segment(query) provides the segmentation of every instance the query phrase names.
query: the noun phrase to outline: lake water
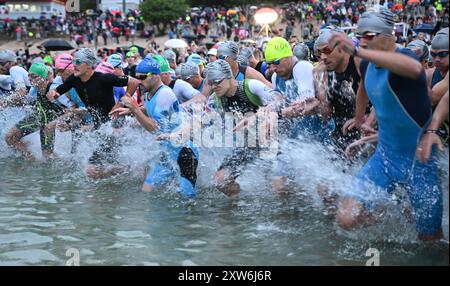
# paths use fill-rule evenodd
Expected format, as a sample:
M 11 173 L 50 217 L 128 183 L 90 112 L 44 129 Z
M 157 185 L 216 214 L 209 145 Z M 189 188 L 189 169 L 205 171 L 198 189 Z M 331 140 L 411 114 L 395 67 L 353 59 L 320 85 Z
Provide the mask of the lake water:
M 319 146 L 307 143 L 292 146 L 296 150 L 291 157 L 298 176 L 296 180 L 305 190 L 281 198 L 271 192 L 267 165 L 256 163 L 248 167 L 239 180 L 243 189 L 240 197 L 230 199 L 210 187 L 210 178 L 225 153 L 215 154 L 202 151 L 203 159 L 199 168 L 200 196 L 195 200 L 184 200 L 169 189 L 153 193 L 142 193 L 140 189 L 149 163 L 156 155 L 155 144 L 140 131 L 128 129 L 121 160 L 132 166 L 129 171 L 113 178 L 96 181 L 85 179 L 83 167 L 95 145 L 96 137 L 84 139 L 76 155 L 70 155 L 70 133 L 58 133 L 56 151 L 60 159 L 49 163 L 39 160 L 30 163 L 17 156 L 0 139 L 0 265 L 65 265 L 69 258 L 65 252 L 74 250 L 80 254 L 80 265 L 366 265 L 366 250 L 373 247 L 380 252 L 380 265 L 449 265 L 449 247 L 446 241 L 428 243 L 418 242 L 412 225 L 404 222 L 402 216 L 394 215 L 383 224 L 350 233 L 339 230 L 332 219 L 326 217 L 314 194 L 313 187 L 327 179 L 333 181 L 333 185 L 343 189 L 350 174 L 339 173 L 340 163 L 327 160 Z M 13 108 L 0 114 L 0 134 L 2 139 L 7 130 L 24 115 Z M 443 171 L 445 203 L 444 228 L 448 242 L 448 161 Z M 39 154 L 38 136 L 34 134 L 27 138 L 34 153 Z

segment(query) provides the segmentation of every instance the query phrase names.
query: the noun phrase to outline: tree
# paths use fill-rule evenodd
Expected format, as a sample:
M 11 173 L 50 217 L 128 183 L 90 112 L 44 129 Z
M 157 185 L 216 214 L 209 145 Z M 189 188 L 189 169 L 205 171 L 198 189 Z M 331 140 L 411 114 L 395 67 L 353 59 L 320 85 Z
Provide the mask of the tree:
M 85 11 L 89 9 L 95 9 L 96 7 L 96 1 L 94 0 L 86 0 L 82 1 L 79 2 L 81 2 L 80 5 L 80 9 L 81 11 Z
M 141 13 L 145 21 L 148 21 L 156 25 L 158 30 L 159 34 L 164 34 L 168 25 L 170 21 L 175 20 L 180 17 L 185 17 L 189 7 L 188 6 L 185 0 L 145 0 L 140 6 Z

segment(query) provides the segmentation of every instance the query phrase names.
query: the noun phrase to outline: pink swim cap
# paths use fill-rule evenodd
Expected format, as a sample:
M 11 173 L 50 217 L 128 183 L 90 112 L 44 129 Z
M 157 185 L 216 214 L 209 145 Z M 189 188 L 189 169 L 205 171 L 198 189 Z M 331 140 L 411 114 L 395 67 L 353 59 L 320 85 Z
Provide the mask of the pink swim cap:
M 106 62 L 100 62 L 94 71 L 107 74 L 113 74 L 114 72 L 114 68 L 110 63 Z
M 65 53 L 57 56 L 55 60 L 55 66 L 56 70 L 65 70 L 65 69 L 69 70 L 73 70 L 75 69 L 73 64 L 72 63 L 73 57 L 69 54 Z

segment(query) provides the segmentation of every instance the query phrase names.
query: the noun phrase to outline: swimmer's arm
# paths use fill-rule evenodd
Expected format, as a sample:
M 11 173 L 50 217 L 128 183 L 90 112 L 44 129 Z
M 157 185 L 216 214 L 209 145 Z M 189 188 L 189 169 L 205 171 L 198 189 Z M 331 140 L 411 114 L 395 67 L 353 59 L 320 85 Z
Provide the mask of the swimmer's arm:
M 136 118 L 139 123 L 148 131 L 153 133 L 154 132 L 158 131 L 159 127 L 157 122 L 153 119 L 149 117 L 138 107 L 132 106 L 130 109 L 132 113 Z
M 377 66 L 388 69 L 390 72 L 400 76 L 412 79 L 418 79 L 423 71 L 423 67 L 419 61 L 414 58 L 402 53 L 372 50 L 361 48 L 357 49 L 347 35 L 339 33 L 335 33 L 329 41 L 329 46 L 354 56 L 356 51 L 357 56 L 364 60 L 370 61 Z
M 422 163 L 426 163 L 429 159 L 432 153 L 432 149 L 435 144 L 441 152 L 444 151 L 444 146 L 439 135 L 434 131 L 428 132 L 423 135 L 419 144 L 417 148 L 417 157 Z M 439 103 L 433 115 L 432 120 L 427 130 L 437 130 L 441 125 L 449 116 L 449 93 L 448 90 Z
M 355 127 L 358 128 L 363 124 L 364 120 L 365 113 L 368 102 L 369 104 L 369 99 L 364 86 L 364 82 L 365 81 L 361 80 L 357 91 L 356 101 L 355 120 Z
M 270 88 L 272 88 L 272 83 L 267 80 L 261 73 L 250 67 L 247 67 L 246 72 L 246 78 L 259 80 L 260 81 L 265 85 Z
M 432 129 L 435 130 L 439 129 L 442 124 L 445 120 L 449 118 L 449 92 L 447 89 L 447 91 L 440 101 L 435 110 L 433 114 L 432 120 L 428 128 L 428 129 Z
M 207 100 L 205 96 L 201 93 L 196 93 L 192 98 L 185 102 L 179 105 L 182 107 L 185 107 L 190 105 L 192 104 L 199 103 L 203 104 L 206 103 Z
M 327 99 L 327 95 L 328 79 L 323 63 L 321 63 L 316 67 L 315 67 L 313 72 L 314 76 L 314 85 L 316 93 L 316 96 L 320 103 L 318 107 L 318 112 L 322 114 L 323 119 L 327 120 L 331 114 L 331 108 Z
M 423 71 L 423 67 L 418 61 L 413 58 L 400 53 L 392 52 L 370 50 L 361 48 L 358 53 L 358 57 L 367 60 L 371 62 L 377 66 L 382 67 L 387 69 L 391 72 L 397 75 L 408 78 L 413 79 L 418 79 Z
M 445 93 L 445 92 L 449 90 L 449 73 L 448 71 L 444 79 L 439 82 L 431 89 L 429 89 L 429 94 L 432 106 L 439 104 L 441 99 Z
M 140 82 L 136 79 L 132 77 L 128 77 L 128 82 L 126 90 L 126 94 L 133 95 L 136 91 L 138 87 L 139 83 Z

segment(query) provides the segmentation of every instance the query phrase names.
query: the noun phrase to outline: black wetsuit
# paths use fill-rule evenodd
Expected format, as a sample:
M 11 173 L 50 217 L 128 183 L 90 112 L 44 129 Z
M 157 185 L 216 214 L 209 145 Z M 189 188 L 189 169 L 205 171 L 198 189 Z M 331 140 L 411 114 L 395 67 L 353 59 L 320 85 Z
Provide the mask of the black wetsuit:
M 38 130 L 40 131 L 41 150 L 53 152 L 54 146 L 55 133 L 54 129 L 51 133 L 45 133 L 44 131 L 47 124 L 54 120 L 59 116 L 63 114 L 63 108 L 56 103 L 58 102 L 52 103 L 47 99 L 46 94 L 49 90 L 51 84 L 49 84 L 46 89 L 44 95 L 36 88 L 37 93 L 33 103 L 35 110 L 29 115 L 16 124 L 16 128 L 21 132 L 22 136 L 26 136 Z
M 357 139 L 359 135 L 358 132 L 352 132 L 345 135 L 342 134 L 342 128 L 346 121 L 354 117 L 355 115 L 356 95 L 361 77 L 358 72 L 353 57 L 350 57 L 348 65 L 346 69 L 343 73 L 331 72 L 328 73 L 328 99 L 332 113 L 332 117 L 335 121 L 336 127 L 332 135 L 332 142 L 338 147 L 343 150 L 352 142 Z
M 113 92 L 113 87 L 123 87 L 128 85 L 128 76 L 118 76 L 111 74 L 103 74 L 95 71 L 94 73 L 88 81 L 82 82 L 79 78 L 72 75 L 62 84 L 56 88 L 57 92 L 61 94 L 68 92 L 71 88 L 75 88 L 80 98 L 86 106 L 92 115 L 94 123 L 94 128 L 98 129 L 101 124 L 106 122 L 110 119 L 109 114 L 115 104 Z M 116 138 L 112 136 L 105 136 L 100 146 L 89 159 L 89 163 L 99 165 L 116 163 L 118 147 L 116 142 Z
M 234 179 L 240 175 L 243 167 L 257 158 L 259 154 L 258 140 L 256 143 L 256 147 L 250 147 L 246 144 L 242 147 L 238 147 L 234 148 L 232 154 L 225 157 L 219 169 L 226 169 L 230 171 L 230 177 Z M 243 81 L 238 81 L 238 87 L 234 96 L 230 97 L 224 96 L 220 97 L 219 110 L 221 107 L 224 112 L 230 112 L 243 114 L 251 112 L 255 113 L 259 107 L 251 102 L 246 94 Z

